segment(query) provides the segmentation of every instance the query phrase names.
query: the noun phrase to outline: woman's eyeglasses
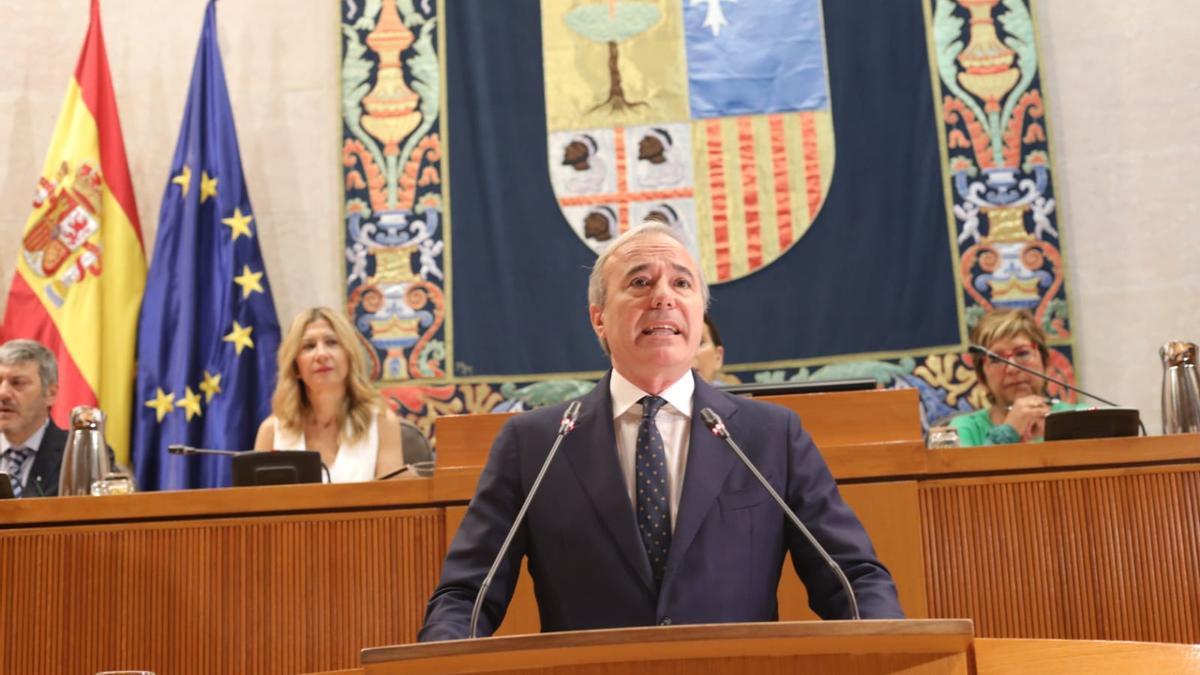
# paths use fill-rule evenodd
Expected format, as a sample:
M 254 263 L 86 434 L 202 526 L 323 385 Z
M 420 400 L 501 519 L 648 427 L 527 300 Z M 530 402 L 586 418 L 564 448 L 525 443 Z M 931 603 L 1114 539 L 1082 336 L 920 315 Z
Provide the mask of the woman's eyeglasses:
M 1029 348 L 1019 348 L 1007 353 L 996 353 L 996 356 L 1013 361 L 1022 365 L 1031 365 L 1036 363 L 1038 358 L 1038 354 L 1037 350 Z M 991 366 L 1003 365 L 1004 361 L 990 355 L 985 357 L 986 359 L 985 364 Z

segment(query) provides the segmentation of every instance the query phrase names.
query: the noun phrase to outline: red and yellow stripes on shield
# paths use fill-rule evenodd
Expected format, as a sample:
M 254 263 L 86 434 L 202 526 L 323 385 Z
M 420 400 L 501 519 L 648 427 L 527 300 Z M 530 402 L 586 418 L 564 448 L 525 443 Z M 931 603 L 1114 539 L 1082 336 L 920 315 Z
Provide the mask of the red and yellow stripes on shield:
M 828 111 L 817 111 L 693 121 L 693 159 L 697 186 L 708 186 L 696 192 L 699 243 L 705 276 L 714 283 L 740 278 L 770 263 L 802 236 L 815 219 L 831 181 L 834 158 L 832 118 Z
M 97 0 L 92 0 L 89 28 L 73 79 L 70 83 L 43 168 L 41 185 L 47 194 L 40 197 L 27 223 L 4 319 L 4 339 L 26 338 L 39 340 L 56 353 L 60 374 L 60 391 L 52 414 L 57 424 L 65 427 L 71 406 L 99 404 L 107 415 L 106 437 L 121 463 L 128 462 L 137 319 L 146 277 L 146 258 L 105 49 Z M 92 189 L 100 183 L 99 198 L 66 213 L 52 209 L 76 189 L 74 182 L 82 174 L 90 177 Z M 64 259 L 49 265 L 42 263 L 50 246 Z M 44 230 L 48 236 L 28 236 L 36 229 Z

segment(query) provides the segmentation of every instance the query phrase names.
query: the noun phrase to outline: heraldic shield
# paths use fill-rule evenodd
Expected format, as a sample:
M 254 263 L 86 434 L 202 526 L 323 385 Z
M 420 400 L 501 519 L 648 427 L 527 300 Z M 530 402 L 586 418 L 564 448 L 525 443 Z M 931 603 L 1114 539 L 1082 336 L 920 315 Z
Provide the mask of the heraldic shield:
M 816 217 L 830 185 L 834 159 L 834 141 L 820 0 L 776 0 L 770 3 L 723 0 L 541 0 L 549 171 L 556 198 L 571 229 L 598 255 L 618 234 L 650 218 L 681 229 L 711 284 L 736 280 L 772 263 L 802 237 Z

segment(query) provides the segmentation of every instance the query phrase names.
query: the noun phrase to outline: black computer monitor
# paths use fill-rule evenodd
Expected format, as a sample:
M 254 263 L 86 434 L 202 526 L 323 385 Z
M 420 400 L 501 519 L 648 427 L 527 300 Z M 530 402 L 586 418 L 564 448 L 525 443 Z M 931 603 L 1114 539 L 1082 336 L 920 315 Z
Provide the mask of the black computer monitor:
M 851 379 L 777 382 L 767 383 L 746 383 L 726 386 L 721 389 L 730 393 L 754 397 L 796 394 L 819 393 L 853 391 L 876 389 L 878 385 L 876 380 L 872 378 L 857 378 Z
M 254 486 L 308 483 L 321 483 L 322 465 L 319 453 L 301 450 L 280 450 L 278 451 L 258 451 L 246 452 L 233 457 L 232 464 L 233 486 Z
M 1137 436 L 1140 424 L 1139 410 L 1128 408 L 1097 408 L 1085 410 L 1069 410 L 1050 413 L 1045 418 L 1044 437 L 1045 441 L 1058 440 L 1085 439 Z

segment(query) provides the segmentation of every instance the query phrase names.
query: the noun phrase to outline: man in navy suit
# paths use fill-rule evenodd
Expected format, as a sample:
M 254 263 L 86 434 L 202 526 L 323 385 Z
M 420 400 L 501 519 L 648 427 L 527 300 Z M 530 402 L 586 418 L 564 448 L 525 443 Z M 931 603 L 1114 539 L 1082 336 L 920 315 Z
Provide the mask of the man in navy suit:
M 709 291 L 684 243 L 670 227 L 647 223 L 622 235 L 600 256 L 588 282 L 591 323 L 614 368 L 584 398 L 576 429 L 565 437 L 483 603 L 477 634 L 490 635 L 501 623 L 525 556 L 534 582 L 543 631 L 695 623 L 777 620 L 776 591 L 786 551 L 790 551 L 815 613 L 824 618 L 850 618 L 849 602 L 835 576 L 731 450 L 705 427 L 699 413 L 706 407 L 716 411 L 745 452 L 827 550 L 852 583 L 863 618 L 902 618 L 892 576 L 877 559 L 861 523 L 842 499 L 824 461 L 796 415 L 782 407 L 732 396 L 707 385 L 690 370 L 702 333 Z M 420 641 L 468 637 L 469 617 L 478 589 L 551 446 L 566 404 L 510 418 L 494 443 L 474 497 L 447 555 L 440 584 L 430 599 Z
M 67 434 L 50 420 L 49 413 L 58 393 L 58 375 L 54 355 L 41 344 L 30 340 L 13 340 L 0 345 L 0 470 L 9 473 L 16 497 L 57 496 L 62 456 Z

